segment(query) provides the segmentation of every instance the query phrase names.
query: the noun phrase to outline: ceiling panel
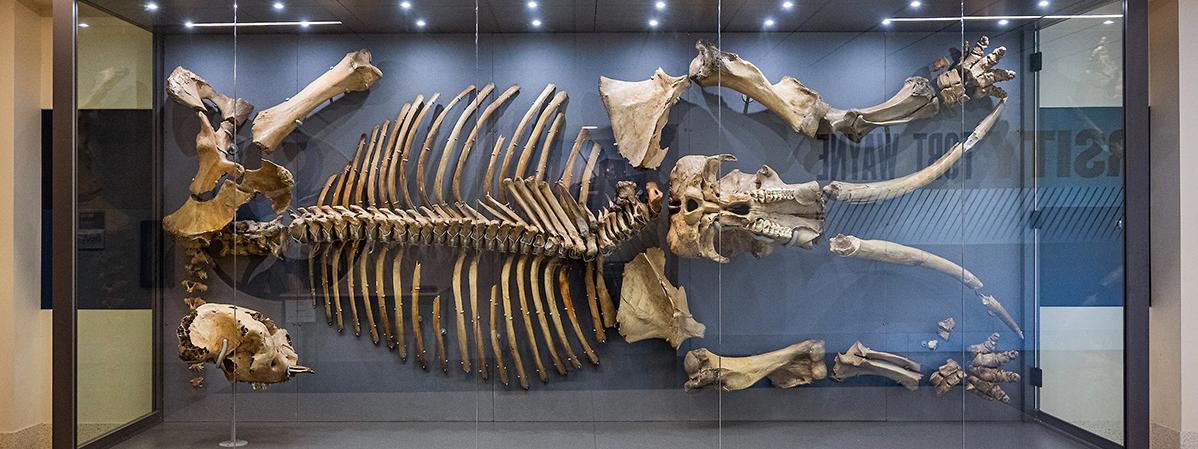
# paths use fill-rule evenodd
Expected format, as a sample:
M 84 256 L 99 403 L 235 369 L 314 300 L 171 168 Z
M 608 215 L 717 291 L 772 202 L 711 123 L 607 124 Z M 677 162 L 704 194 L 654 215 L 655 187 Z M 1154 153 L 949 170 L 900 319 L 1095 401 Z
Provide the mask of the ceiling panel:
M 263 21 L 340 20 L 343 26 L 238 28 L 241 33 L 470 33 L 476 30 L 485 33 L 699 32 L 714 32 L 717 21 L 724 32 L 893 31 L 953 31 L 961 29 L 959 21 L 882 24 L 884 19 L 898 17 L 958 17 L 963 9 L 967 15 L 1032 15 L 1081 13 L 1111 2 L 1104 0 L 1051 0 L 1046 8 L 1037 0 L 978 0 L 952 1 L 922 0 L 920 7 L 910 7 L 910 0 L 791 0 L 789 9 L 783 6 L 784 0 L 664 0 L 664 8 L 656 8 L 657 0 L 541 0 L 536 8 L 529 8 L 526 0 L 409 0 L 411 8 L 402 8 L 399 0 L 279 0 L 286 6 L 279 11 L 272 7 L 273 0 L 243 0 L 237 12 L 238 22 Z M 229 33 L 229 29 L 187 29 L 182 26 L 188 20 L 199 22 L 229 22 L 234 21 L 233 0 L 157 0 L 158 10 L 146 11 L 145 0 L 93 0 L 89 3 L 144 27 L 164 32 Z M 970 21 L 967 29 L 993 30 L 1012 29 L 1035 21 L 1019 20 L 1000 26 L 996 20 Z M 650 19 L 659 21 L 657 28 L 649 27 Z M 530 23 L 536 18 L 543 23 L 538 28 Z M 417 20 L 425 20 L 426 27 L 416 27 Z

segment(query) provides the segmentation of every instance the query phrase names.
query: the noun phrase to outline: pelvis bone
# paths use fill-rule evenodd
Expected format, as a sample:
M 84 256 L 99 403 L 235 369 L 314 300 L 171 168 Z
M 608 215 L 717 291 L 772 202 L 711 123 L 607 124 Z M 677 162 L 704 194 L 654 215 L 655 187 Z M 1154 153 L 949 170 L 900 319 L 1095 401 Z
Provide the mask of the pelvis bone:
M 313 373 L 310 369 L 298 364 L 298 357 L 286 330 L 278 327 L 267 317 L 256 311 L 227 304 L 206 303 L 196 306 L 181 321 L 177 333 L 179 340 L 179 358 L 191 364 L 215 363 L 230 382 L 247 382 L 258 388 L 270 384 L 283 382 L 300 373 Z
M 717 385 L 724 391 L 732 391 L 746 389 L 767 376 L 776 388 L 790 388 L 801 385 L 805 385 L 827 377 L 827 370 L 824 360 L 824 342 L 820 340 L 807 340 L 772 352 L 744 357 L 725 357 L 717 355 L 704 348 L 689 351 L 684 360 L 684 367 L 689 377 L 684 387 L 687 391 L 704 388 L 711 385 Z
M 636 82 L 621 81 L 600 76 L 599 92 L 609 116 L 620 154 L 636 167 L 657 169 L 669 148 L 660 148 L 663 128 L 667 122 L 670 108 L 690 85 L 686 76 L 672 77 L 659 68 L 649 80 Z
M 688 307 L 686 293 L 683 288 L 671 285 L 664 272 L 665 264 L 664 251 L 655 247 L 646 250 L 625 265 L 620 304 L 616 317 L 619 324 L 619 331 L 629 343 L 652 338 L 666 339 L 672 347 L 678 348 L 684 340 L 693 337 L 703 338 L 705 326 L 693 319 Z
M 727 257 L 747 250 L 757 257 L 768 255 L 778 245 L 811 248 L 821 235 L 825 213 L 825 203 L 818 184 L 814 181 L 802 184 L 786 184 L 770 166 L 763 166 L 753 175 L 734 170 L 717 180 L 721 162 L 735 160 L 733 155 L 724 154 L 715 156 L 692 155 L 681 158 L 670 173 L 670 227 L 667 237 L 671 250 L 681 257 L 703 257 L 723 263 L 729 261 Z M 720 249 L 716 249 L 717 237 L 720 241 Z

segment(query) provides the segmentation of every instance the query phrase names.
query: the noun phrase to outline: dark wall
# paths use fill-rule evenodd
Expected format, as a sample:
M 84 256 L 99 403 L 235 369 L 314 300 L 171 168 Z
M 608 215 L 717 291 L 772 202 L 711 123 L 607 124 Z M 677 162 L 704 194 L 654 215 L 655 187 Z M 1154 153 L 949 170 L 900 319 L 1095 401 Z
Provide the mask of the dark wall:
M 326 326 L 307 298 L 306 248 L 292 248 L 288 260 L 221 259 L 209 301 L 237 303 L 265 312 L 290 331 L 303 363 L 320 373 L 263 391 L 232 396 L 214 370 L 206 389 L 192 390 L 185 364 L 176 362 L 173 345 L 165 345 L 165 412 L 168 420 L 226 420 L 235 400 L 239 419 L 258 420 L 677 420 L 763 420 L 768 419 L 895 420 L 1017 419 L 1023 396 L 1018 385 L 1007 386 L 1012 404 L 989 403 L 958 390 L 939 400 L 928 387 L 909 393 L 883 378 L 858 378 L 784 390 L 767 387 L 720 395 L 712 391 L 683 394 L 681 357 L 690 349 L 707 347 L 720 354 L 745 355 L 768 351 L 804 339 L 825 339 L 829 356 L 858 340 L 875 349 L 902 353 L 924 364 L 925 374 L 995 330 L 1002 333 L 1004 350 L 1023 344 L 999 322 L 987 315 L 972 292 L 937 272 L 832 256 L 822 245 L 814 250 L 780 249 L 763 260 L 741 255 L 725 266 L 704 260 L 669 260 L 674 281 L 687 289 L 692 313 L 707 326 L 706 338 L 689 340 L 676 351 L 660 340 L 627 344 L 611 328 L 608 343 L 596 346 L 602 364 L 534 383 L 530 393 L 452 373 L 424 372 L 385 349 Z M 396 115 L 405 101 L 440 91 L 442 105 L 466 85 L 495 82 L 497 93 L 517 82 L 522 91 L 478 143 L 466 171 L 463 193 L 474 198 L 488 151 L 499 134 L 508 135 L 533 99 L 549 81 L 569 93 L 566 124 L 549 162 L 557 174 L 579 127 L 593 125 L 592 139 L 604 145 L 602 169 L 595 188 L 614 195 L 614 181 L 631 177 L 658 181 L 665 188 L 671 166 L 681 155 L 732 153 L 740 160 L 724 164 L 748 172 L 768 163 L 788 182 L 879 179 L 905 175 L 925 165 L 967 134 L 994 104 L 986 99 L 911 125 L 877 130 L 859 145 L 837 137 L 822 141 L 793 133 L 776 116 L 732 91 L 691 87 L 672 110 L 664 141 L 671 149 L 660 171 L 634 171 L 618 157 L 596 85 L 600 75 L 627 80 L 644 80 L 659 66 L 675 76 L 686 72 L 697 39 L 715 36 L 676 34 L 567 35 L 563 34 L 482 35 L 434 35 L 252 35 L 233 38 L 198 34 L 166 36 L 162 77 L 179 64 L 201 75 L 226 95 L 243 97 L 262 110 L 287 98 L 352 50 L 368 48 L 385 76 L 367 93 L 346 94 L 309 118 L 269 159 L 292 170 L 297 182 L 294 206 L 312 205 L 324 180 L 351 159 L 359 134 Z M 830 204 L 826 237 L 844 233 L 913 245 L 964 263 L 1019 320 L 1026 290 L 1023 150 L 1020 132 L 1023 92 L 1015 82 L 1006 87 L 1012 98 L 992 134 L 941 180 L 903 199 L 871 205 Z M 927 65 L 962 42 L 958 32 L 938 33 L 816 33 L 723 35 L 723 47 L 758 65 L 771 80 L 793 75 L 839 108 L 863 107 L 886 101 L 910 75 L 928 76 Z M 185 109 L 167 101 L 164 112 L 165 211 L 181 205 L 194 169 L 195 118 Z M 418 248 L 408 252 L 408 272 L 415 257 L 425 263 L 424 291 L 447 290 L 453 252 Z M 645 246 L 665 246 L 666 217 L 656 228 L 609 259 L 614 269 Z M 1003 65 L 1024 75 L 1018 35 L 991 35 L 994 46 L 1008 46 Z M 181 288 L 165 300 L 164 339 L 173 341 L 177 318 L 185 313 Z M 960 331 L 933 353 L 919 343 L 934 338 L 937 320 L 955 316 Z M 239 148 L 251 148 L 248 125 L 239 136 Z M 498 258 L 485 257 L 484 285 Z M 453 112 L 442 129 L 442 143 L 458 113 Z M 242 160 L 257 161 L 255 150 L 245 150 Z M 613 294 L 620 274 L 609 272 Z M 265 217 L 264 204 L 251 208 Z

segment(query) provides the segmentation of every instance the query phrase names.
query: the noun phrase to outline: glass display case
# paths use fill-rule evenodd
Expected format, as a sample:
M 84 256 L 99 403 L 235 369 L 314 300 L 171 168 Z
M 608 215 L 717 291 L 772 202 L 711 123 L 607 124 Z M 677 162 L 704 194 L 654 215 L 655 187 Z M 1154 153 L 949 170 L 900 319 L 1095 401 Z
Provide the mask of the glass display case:
M 70 132 L 77 260 L 71 270 L 75 334 L 72 445 L 100 447 L 205 447 L 267 444 L 283 447 L 941 447 L 992 448 L 1140 447 L 1147 405 L 1132 400 L 1147 375 L 1136 354 L 1146 346 L 1138 244 L 1127 233 L 1143 227 L 1132 153 L 1128 114 L 1142 111 L 1141 68 L 1126 65 L 1124 45 L 1141 39 L 1124 2 L 597 0 L 558 1 L 429 0 L 131 1 L 79 1 L 71 28 L 77 126 Z

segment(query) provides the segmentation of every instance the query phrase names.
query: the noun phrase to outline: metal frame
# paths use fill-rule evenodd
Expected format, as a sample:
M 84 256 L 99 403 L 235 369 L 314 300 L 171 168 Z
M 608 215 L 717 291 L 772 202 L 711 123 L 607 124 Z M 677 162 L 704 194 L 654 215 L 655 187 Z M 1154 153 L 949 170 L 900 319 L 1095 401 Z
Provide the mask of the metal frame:
M 1125 151 L 1124 206 L 1125 243 L 1124 366 L 1124 447 L 1128 449 L 1147 449 L 1149 445 L 1149 328 L 1150 274 L 1149 270 L 1150 186 L 1148 107 L 1148 0 L 1124 0 L 1124 123 L 1126 148 L 1136 145 L 1136 151 Z M 54 180 L 52 227 L 53 353 L 52 440 L 54 449 L 73 449 L 77 448 L 76 395 L 76 331 L 77 319 L 75 250 L 76 199 L 76 40 L 77 0 L 53 0 L 53 175 Z M 154 300 L 155 339 L 154 370 L 154 412 L 88 444 L 89 448 L 109 447 L 162 420 L 161 337 L 157 331 L 161 319 L 161 294 L 156 294 Z M 1041 412 L 1036 418 L 1048 426 L 1100 447 L 1109 447 L 1109 443 L 1091 439 L 1092 434 Z M 159 39 L 155 36 L 155 65 L 161 64 Z M 154 176 L 161 178 L 161 169 L 155 163 Z M 160 136 L 155 135 L 154 147 L 161 146 Z M 155 96 L 155 110 L 159 110 L 159 99 Z M 156 113 L 153 118 L 157 123 L 162 118 Z M 156 209 L 162 204 L 156 196 Z M 162 87 L 156 82 L 156 93 Z

